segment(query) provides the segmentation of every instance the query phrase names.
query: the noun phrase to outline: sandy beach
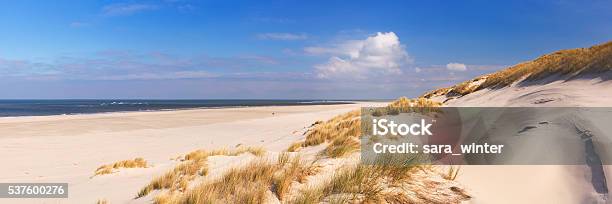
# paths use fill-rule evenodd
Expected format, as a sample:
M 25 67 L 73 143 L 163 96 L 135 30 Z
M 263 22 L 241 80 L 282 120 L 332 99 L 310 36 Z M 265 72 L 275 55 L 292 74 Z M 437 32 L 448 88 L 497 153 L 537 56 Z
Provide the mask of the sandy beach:
M 111 203 L 147 202 L 148 199 L 133 200 L 137 192 L 154 177 L 172 168 L 177 162 L 170 159 L 191 151 L 201 149 L 233 148 L 238 145 L 259 146 L 271 152 L 277 152 L 285 150 L 289 144 L 303 138 L 302 134 L 306 128 L 318 120 L 325 120 L 337 115 L 365 106 L 377 106 L 385 103 L 359 103 L 343 105 L 282 106 L 212 109 L 146 112 L 105 113 L 101 114 L 0 118 L 0 151 L 3 155 L 0 160 L 4 164 L 0 171 L 0 182 L 69 182 L 69 199 L 40 200 L 40 202 L 77 203 L 92 203 L 104 198 Z M 146 168 L 124 169 L 112 174 L 92 177 L 96 168 L 101 165 L 142 156 L 152 167 Z M 13 199 L 9 202 L 23 202 L 32 203 L 33 199 Z

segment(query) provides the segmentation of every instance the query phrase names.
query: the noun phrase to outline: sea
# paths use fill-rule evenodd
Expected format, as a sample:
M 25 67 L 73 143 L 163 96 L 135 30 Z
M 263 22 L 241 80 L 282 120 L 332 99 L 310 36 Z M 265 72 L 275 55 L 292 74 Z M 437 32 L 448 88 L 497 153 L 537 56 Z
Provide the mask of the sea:
M 345 104 L 353 103 L 353 101 L 341 100 L 226 100 L 222 99 L 208 100 L 113 100 L 107 99 L 103 100 L 83 99 L 71 99 L 69 100 L 0 100 L 0 117 L 33 116 L 62 115 L 88 114 L 99 113 L 137 111 L 158 111 L 188 109 L 217 108 L 243 107 L 266 106 L 284 106 L 307 105 L 322 105 Z

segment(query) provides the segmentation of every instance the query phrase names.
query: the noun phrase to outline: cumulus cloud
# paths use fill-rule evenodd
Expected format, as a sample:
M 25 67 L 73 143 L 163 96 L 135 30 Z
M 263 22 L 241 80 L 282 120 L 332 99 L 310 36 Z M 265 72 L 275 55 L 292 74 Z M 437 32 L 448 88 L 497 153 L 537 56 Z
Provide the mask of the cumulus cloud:
M 467 70 L 467 66 L 465 64 L 459 63 L 450 63 L 446 65 L 446 68 L 451 71 L 465 71 Z
M 302 33 L 298 34 L 290 33 L 263 33 L 256 36 L 260 39 L 267 40 L 304 40 L 308 38 L 308 37 L 306 34 Z
M 102 9 L 102 13 L 107 16 L 118 16 L 129 15 L 144 11 L 155 10 L 159 8 L 159 6 L 150 4 L 134 4 L 119 3 L 115 4 L 111 4 L 103 7 Z
M 370 36 L 363 40 L 357 40 L 347 41 L 331 47 L 308 47 L 304 49 L 305 53 L 316 55 L 332 55 L 326 63 L 315 65 L 316 74 L 318 78 L 342 78 L 365 79 L 374 76 L 397 74 L 402 74 L 401 68 L 406 65 L 412 62 L 412 61 L 405 49 L 405 46 L 401 44 L 397 35 L 392 32 L 382 33 L 380 32 L 375 35 Z

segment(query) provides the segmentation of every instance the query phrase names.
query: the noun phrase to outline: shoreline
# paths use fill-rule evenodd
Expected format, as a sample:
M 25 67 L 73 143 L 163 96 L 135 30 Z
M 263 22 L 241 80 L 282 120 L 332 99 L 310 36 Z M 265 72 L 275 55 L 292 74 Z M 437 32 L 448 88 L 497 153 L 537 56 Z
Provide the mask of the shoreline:
M 21 138 L 45 136 L 69 136 L 73 134 L 81 134 L 91 132 L 108 132 L 127 131 L 143 129 L 162 129 L 187 127 L 197 125 L 206 125 L 256 119 L 263 119 L 292 114 L 300 114 L 317 111 L 341 109 L 344 107 L 351 107 L 358 108 L 374 104 L 384 104 L 380 103 L 359 102 L 350 104 L 322 105 L 280 106 L 260 106 L 233 108 L 195 109 L 160 111 L 133 111 L 67 115 L 32 116 L 10 117 L 0 117 L 0 132 L 4 133 L 0 135 L 0 139 L 7 138 Z M 320 118 L 316 120 L 322 120 L 325 118 Z M 65 130 L 58 130 L 63 127 Z M 35 130 L 29 130 L 35 127 Z M 276 115 L 272 115 L 273 111 Z
M 298 103 L 294 104 L 272 105 L 257 105 L 235 106 L 230 105 L 230 106 L 203 107 L 182 108 L 166 109 L 135 110 L 121 111 L 108 111 L 100 112 L 82 113 L 78 113 L 39 115 L 28 115 L 6 116 L 0 116 L 0 122 L 7 119 L 28 118 L 59 117 L 79 116 L 100 115 L 116 114 L 137 113 L 149 113 L 162 112 L 183 111 L 206 110 L 233 109 L 246 108 L 269 107 L 284 107 L 307 106 L 325 106 L 342 105 L 357 104 L 380 103 L 385 103 L 385 101 L 379 100 L 365 101 L 367 100 L 361 100 L 359 101 L 342 101 L 326 103 Z

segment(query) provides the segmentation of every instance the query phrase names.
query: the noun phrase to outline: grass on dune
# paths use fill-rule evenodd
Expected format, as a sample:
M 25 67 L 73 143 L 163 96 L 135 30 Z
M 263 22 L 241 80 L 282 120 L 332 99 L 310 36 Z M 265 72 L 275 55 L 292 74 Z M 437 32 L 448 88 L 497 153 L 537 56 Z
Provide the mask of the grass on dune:
M 114 172 L 114 170 L 122 168 L 146 168 L 147 166 L 147 161 L 142 158 L 136 158 L 132 160 L 125 160 L 113 163 L 114 164 L 109 164 L 101 166 L 97 168 L 94 174 L 94 176 L 99 175 L 110 174 Z
M 96 204 L 109 204 L 109 202 L 105 199 L 101 199 L 97 200 Z
M 397 115 L 401 113 L 408 113 L 412 112 L 425 113 L 434 111 L 443 104 L 442 103 L 431 100 L 425 98 L 409 99 L 405 97 L 401 97 L 388 105 L 389 106 L 374 109 L 371 115 L 377 117 L 388 115 Z
M 459 174 L 461 166 L 449 166 L 448 169 L 447 174 L 443 176 L 445 179 L 450 180 L 455 180 Z
M 299 142 L 292 143 L 287 150 L 289 152 L 296 152 L 300 150 L 304 147 L 304 141 L 297 141 Z
M 327 156 L 334 158 L 340 157 L 359 150 L 360 148 L 360 142 L 357 138 L 353 137 L 340 137 L 335 139 L 332 143 L 327 146 L 322 153 Z
M 245 153 L 250 153 L 256 156 L 261 156 L 265 154 L 265 150 L 263 148 L 255 147 L 240 147 L 232 150 L 222 149 L 210 151 L 202 150 L 196 150 L 185 155 L 182 162 L 173 169 L 160 176 L 155 178 L 138 192 L 137 197 L 138 198 L 148 195 L 153 190 L 168 189 L 171 191 L 186 191 L 190 181 L 194 180 L 198 176 L 206 176 L 208 173 L 207 162 L 207 158 L 211 156 L 223 155 L 226 156 L 236 156 Z
M 359 139 L 362 133 L 361 122 L 361 110 L 356 110 L 335 117 L 327 121 L 315 123 L 307 133 L 305 140 L 296 142 L 292 144 L 288 147 L 287 151 L 291 152 L 295 152 L 305 147 L 318 145 L 329 141 L 328 147 L 322 153 L 322 155 L 334 158 L 340 157 L 359 150 L 360 146 Z M 374 116 L 381 116 L 391 114 L 398 114 L 401 112 L 429 112 L 442 105 L 441 103 L 423 98 L 413 99 L 409 99 L 405 97 L 401 97 L 385 107 L 375 109 Z
M 300 190 L 299 195 L 298 195 L 292 200 L 288 203 L 295 204 L 316 204 L 321 202 L 322 200 L 326 195 L 324 191 L 324 187 L 322 186 L 308 186 L 305 188 Z
M 170 202 L 173 203 L 257 203 L 262 203 L 265 201 L 268 188 L 273 182 L 273 177 L 277 167 L 274 165 L 264 161 L 255 161 L 241 168 L 235 168 L 228 171 L 221 179 L 210 184 L 206 184 L 196 187 L 192 190 L 187 192 L 182 196 L 178 197 L 178 202 Z
M 291 203 L 319 203 L 325 201 L 332 203 L 334 202 L 341 203 L 380 203 L 390 196 L 396 196 L 384 191 L 385 189 L 410 180 L 413 172 L 419 169 L 423 165 L 418 165 L 414 158 L 410 157 L 391 155 L 385 155 L 377 158 L 377 165 L 359 164 L 337 169 L 330 181 L 324 183 L 320 186 L 310 186 L 302 190 Z
M 282 201 L 285 200 L 285 197 L 289 191 L 291 184 L 295 181 L 301 183 L 305 182 L 307 177 L 315 174 L 319 171 L 319 167 L 313 163 L 309 163 L 302 159 L 298 156 L 296 156 L 289 162 L 281 163 L 280 159 L 278 165 L 284 168 L 273 178 L 273 190 L 278 199 Z
M 347 137 L 357 137 L 361 134 L 360 129 L 360 121 L 359 117 L 361 113 L 360 109 L 348 113 L 337 116 L 323 123 L 319 124 L 315 126 L 308 132 L 305 140 L 303 146 L 311 146 L 318 145 L 324 142 L 332 140 L 336 138 Z
M 612 41 L 606 43 L 586 48 L 563 50 L 541 56 L 535 60 L 524 62 L 494 73 L 481 76 L 474 79 L 463 82 L 451 87 L 438 89 L 427 93 L 420 97 L 429 98 L 445 95 L 449 97 L 466 95 L 473 92 L 489 88 L 499 88 L 508 86 L 521 80 L 531 81 L 543 79 L 552 75 L 573 76 L 591 73 L 595 74 L 606 71 L 612 70 Z
M 361 110 L 356 110 L 348 113 L 337 116 L 325 122 L 319 122 L 312 126 L 310 130 L 306 133 L 306 137 L 304 141 L 299 141 L 294 143 L 289 147 L 287 151 L 291 152 L 295 152 L 300 150 L 301 148 L 305 147 L 318 145 L 327 142 L 331 142 L 336 140 L 343 141 L 347 141 L 346 138 L 352 138 L 350 137 L 358 138 L 361 133 L 361 122 L 360 118 Z
M 417 165 L 417 160 L 401 155 L 383 155 L 376 160 L 376 165 L 357 164 L 336 169 L 329 181 L 314 185 L 307 183 L 307 178 L 318 173 L 322 168 L 313 161 L 307 161 L 298 156 L 293 156 L 289 153 L 285 152 L 279 154 L 275 162 L 261 159 L 257 159 L 243 166 L 231 169 L 226 172 L 218 179 L 205 181 L 192 185 L 188 188 L 178 186 L 179 191 L 172 190 L 164 191 L 154 197 L 154 203 L 185 204 L 214 203 L 259 203 L 270 202 L 270 198 L 277 199 L 282 203 L 290 203 L 305 204 L 325 202 L 330 203 L 369 203 L 415 201 L 396 191 L 388 191 L 389 188 L 395 188 L 411 181 L 413 173 L 419 169 L 427 169 L 426 165 Z M 319 153 L 334 159 L 359 150 L 360 146 L 359 139 L 361 132 L 360 109 L 337 116 L 327 121 L 314 124 L 306 134 L 306 139 L 292 144 L 287 150 L 298 152 L 301 148 L 326 143 L 327 147 Z M 182 164 L 166 174 L 169 178 L 159 177 L 163 180 L 155 184 L 156 180 L 142 190 L 148 190 L 144 195 L 153 189 L 174 189 L 176 185 L 184 180 L 189 184 L 189 175 L 196 174 L 200 172 L 205 174 L 205 162 L 207 157 L 213 155 L 236 155 L 240 152 L 250 152 L 257 155 L 263 151 L 249 150 L 239 151 L 222 150 L 212 151 L 195 151 L 185 155 Z M 440 105 L 427 100 L 401 98 L 388 106 L 400 111 L 403 107 L 426 106 Z M 449 179 L 455 179 L 458 170 L 453 170 L 448 173 Z
M 256 160 L 242 167 L 230 169 L 222 177 L 215 181 L 202 183 L 197 186 L 182 193 L 165 193 L 158 195 L 155 199 L 155 203 L 189 203 L 193 204 L 206 203 L 262 203 L 266 202 L 271 193 L 283 202 L 286 197 L 293 182 L 304 182 L 306 177 L 316 173 L 318 167 L 311 163 L 306 162 L 298 156 L 291 158 L 287 153 L 281 153 L 275 163 L 264 160 Z
M 551 54 L 544 55 L 532 61 L 522 63 L 496 73 L 489 75 L 488 79 L 482 84 L 483 87 L 502 86 L 506 86 L 524 77 L 528 80 L 533 80 L 542 79 L 553 74 L 572 75 L 591 72 L 595 73 L 599 72 L 612 70 L 612 41 L 604 44 L 598 45 L 588 48 L 583 48 L 557 51 Z

